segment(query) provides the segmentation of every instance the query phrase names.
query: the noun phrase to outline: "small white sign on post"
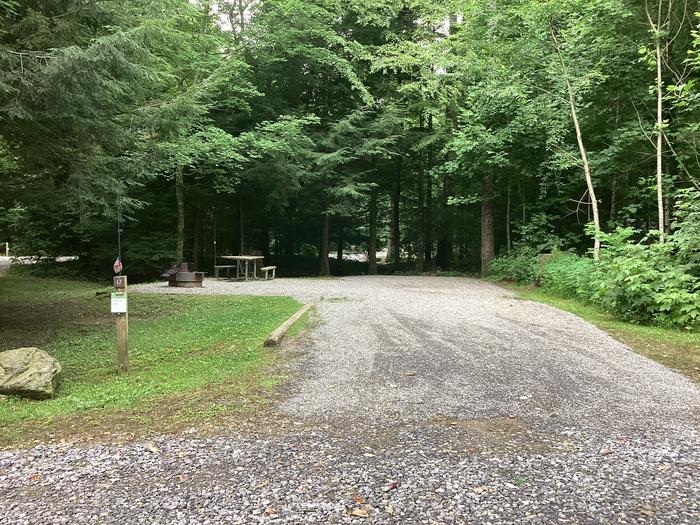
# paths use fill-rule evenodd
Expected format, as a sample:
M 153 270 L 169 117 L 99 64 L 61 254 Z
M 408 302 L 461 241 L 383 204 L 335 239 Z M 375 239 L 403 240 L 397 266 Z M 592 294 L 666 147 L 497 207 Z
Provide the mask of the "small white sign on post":
M 123 314 L 127 313 L 127 297 L 126 293 L 118 292 L 113 292 L 111 295 L 111 313 L 116 314 Z

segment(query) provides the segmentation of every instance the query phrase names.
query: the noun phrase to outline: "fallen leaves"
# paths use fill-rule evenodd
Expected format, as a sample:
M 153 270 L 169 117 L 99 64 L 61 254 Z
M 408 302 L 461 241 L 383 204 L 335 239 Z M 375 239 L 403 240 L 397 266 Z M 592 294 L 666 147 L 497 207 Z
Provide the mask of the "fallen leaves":
M 639 510 L 639 512 L 647 516 L 651 517 L 655 517 L 657 513 L 657 511 L 656 507 L 650 504 L 644 504 L 640 505 Z
M 356 508 L 352 510 L 351 509 L 350 515 L 354 517 L 367 518 L 369 517 L 369 507 L 362 507 L 360 508 Z
M 358 494 L 352 495 L 352 500 L 354 505 L 352 508 L 348 506 L 347 510 L 350 516 L 357 518 L 368 518 L 373 509 L 371 505 L 367 504 L 367 501 L 364 496 Z

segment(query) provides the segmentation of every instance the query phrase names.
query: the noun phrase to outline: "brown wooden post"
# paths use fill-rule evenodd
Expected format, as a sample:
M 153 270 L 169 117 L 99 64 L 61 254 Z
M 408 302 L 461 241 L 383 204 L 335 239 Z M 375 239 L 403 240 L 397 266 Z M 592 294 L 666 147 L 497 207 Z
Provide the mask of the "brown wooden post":
M 116 317 L 117 353 L 118 374 L 123 374 L 127 372 L 129 367 L 128 346 L 128 307 L 126 307 L 127 299 L 127 276 L 116 276 L 114 279 L 114 284 L 117 294 L 123 295 L 124 304 L 125 308 L 119 308 L 115 311 L 113 298 L 112 310 Z

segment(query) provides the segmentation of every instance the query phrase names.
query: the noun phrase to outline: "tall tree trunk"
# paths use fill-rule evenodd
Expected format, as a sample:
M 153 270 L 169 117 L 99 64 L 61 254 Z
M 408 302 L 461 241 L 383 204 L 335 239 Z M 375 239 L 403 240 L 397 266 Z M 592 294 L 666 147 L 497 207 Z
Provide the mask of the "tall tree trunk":
M 179 266 L 184 260 L 184 239 L 185 217 L 184 194 L 184 178 L 182 168 L 178 167 L 175 174 L 175 188 L 176 192 L 177 214 L 176 236 L 177 236 L 176 258 L 176 262 Z
M 373 189 L 370 196 L 369 217 L 369 236 L 367 245 L 368 249 L 368 275 L 377 275 L 377 260 L 376 256 L 377 238 L 377 190 Z
M 663 2 L 659 0 L 658 21 L 655 32 L 656 77 L 657 114 L 656 131 L 656 172 L 657 194 L 658 218 L 658 227 L 660 232 L 660 242 L 664 243 L 666 234 L 665 223 L 663 181 L 663 149 L 664 127 L 663 86 L 663 80 L 661 38 L 661 17 Z
M 245 228 L 243 225 L 243 197 L 241 194 L 238 198 L 238 228 L 240 235 L 240 243 L 238 246 L 238 251 L 239 255 L 244 255 L 245 245 L 244 239 L 245 235 Z
M 610 205 L 609 214 L 608 229 L 611 229 L 614 220 L 616 209 L 618 175 L 616 171 L 612 173 L 611 186 Z M 615 100 L 615 116 L 614 129 L 619 131 L 620 115 L 620 99 L 618 95 Z
M 613 173 L 612 177 L 611 186 L 611 198 L 610 202 L 609 223 L 611 226 L 615 218 L 616 210 L 618 178 L 616 173 Z
M 394 195 L 392 201 L 392 216 L 393 238 L 393 258 L 395 265 L 399 264 L 401 259 L 400 255 L 401 251 L 400 242 L 400 209 L 401 187 L 401 181 L 403 162 L 401 157 L 399 157 L 397 175 Z
M 452 227 L 450 220 L 448 207 L 449 187 L 449 176 L 445 175 L 443 182 L 442 197 L 441 204 L 443 208 L 443 215 L 439 225 L 440 235 L 437 242 L 436 265 L 445 270 L 449 270 L 451 264 L 453 251 L 453 238 Z
M 512 250 L 511 229 L 511 179 L 509 176 L 507 186 L 507 192 L 506 215 L 506 246 L 508 251 Z
M 393 259 L 394 251 L 394 239 L 393 212 L 390 212 L 390 222 L 389 226 L 387 243 L 386 254 L 384 260 L 385 263 Z M 391 210 L 393 210 L 393 192 L 391 198 Z
M 520 175 L 517 180 L 518 191 L 518 195 L 521 203 L 522 213 L 522 224 L 524 225 L 527 221 L 527 204 L 525 194 Z
M 418 173 L 417 195 L 418 199 L 417 206 L 417 220 L 416 255 L 416 272 L 420 273 L 424 271 L 425 245 L 425 225 L 424 186 L 424 176 L 425 178 L 423 163 L 421 157 Z
M 433 206 L 432 199 L 432 178 L 428 177 L 426 181 L 426 192 L 425 215 L 425 244 L 424 267 L 432 271 L 433 259 L 433 252 L 432 254 L 433 244 L 432 225 L 433 219 L 432 210 Z
M 323 214 L 322 219 L 322 227 L 320 249 L 320 276 L 330 276 L 329 250 L 329 240 L 330 218 L 329 214 Z
M 583 141 L 582 134 L 578 118 L 574 93 L 568 75 L 568 70 L 562 54 L 556 34 L 553 28 L 551 28 L 551 35 L 553 39 L 562 70 L 562 74 L 567 90 L 568 98 L 572 120 L 574 124 L 577 142 L 583 166 L 588 192 L 590 198 L 596 237 L 594 241 L 594 259 L 598 260 L 600 251 L 600 241 L 598 236 L 601 231 L 597 198 L 594 189 L 586 149 Z
M 344 237 L 344 227 L 342 219 L 339 218 L 337 222 L 338 223 L 337 234 L 337 253 L 336 257 L 337 263 L 337 270 L 339 275 L 343 275 Z
M 213 260 L 213 266 L 218 264 L 217 260 L 218 260 L 217 244 L 218 244 L 217 230 L 216 215 L 216 209 L 214 206 L 212 209 L 212 238 Z
M 201 215 L 200 210 L 198 205 L 195 215 L 193 238 L 193 246 L 192 251 L 193 263 L 193 267 L 195 271 L 199 270 L 201 238 Z
M 490 262 L 495 258 L 495 242 L 494 219 L 494 180 L 493 173 L 487 172 L 483 177 L 482 184 L 481 228 L 481 249 L 480 253 L 481 271 L 481 276 L 484 277 L 488 274 Z
M 261 238 L 261 254 L 265 257 L 269 257 L 270 253 L 270 229 L 266 219 L 262 227 Z
M 437 244 L 436 263 L 442 269 L 447 270 L 450 268 L 453 257 L 453 238 L 454 236 L 452 224 L 450 217 L 452 213 L 448 204 L 449 197 L 452 193 L 452 182 L 450 174 L 445 174 L 443 178 L 442 197 L 441 202 L 442 210 L 439 228 L 440 233 Z M 451 102 L 445 107 L 446 118 L 452 123 L 452 134 L 454 135 L 458 129 L 458 117 L 455 103 Z M 456 157 L 456 152 L 451 148 L 447 153 L 446 158 L 448 162 L 453 161 Z M 451 26 L 451 31 L 454 27 L 455 26 Z
M 432 252 L 433 246 L 432 224 L 433 220 L 432 211 L 432 177 L 428 176 L 425 181 L 426 191 L 425 213 L 424 224 L 424 269 L 432 270 L 433 256 Z M 431 112 L 428 116 L 428 127 L 429 133 L 433 133 L 433 116 Z M 429 166 L 432 159 L 432 153 L 429 147 L 427 155 L 427 162 Z

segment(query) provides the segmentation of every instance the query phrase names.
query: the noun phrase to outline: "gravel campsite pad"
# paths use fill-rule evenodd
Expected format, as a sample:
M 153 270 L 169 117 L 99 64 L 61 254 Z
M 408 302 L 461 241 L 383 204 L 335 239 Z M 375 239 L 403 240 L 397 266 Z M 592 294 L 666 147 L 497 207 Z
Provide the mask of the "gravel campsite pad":
M 286 295 L 318 304 L 312 334 L 301 342 L 288 343 L 279 351 L 304 352 L 292 361 L 293 369 L 274 414 L 264 416 L 253 428 L 212 437 L 192 433 L 118 446 L 44 446 L 0 453 L 0 523 L 391 523 L 396 524 L 509 523 L 700 523 L 700 389 L 685 378 L 630 351 L 578 317 L 544 305 L 518 300 L 496 286 L 468 279 L 415 277 L 355 277 L 338 279 L 288 279 L 241 283 L 207 280 L 204 288 L 172 290 L 159 284 L 137 287 L 149 292 Z

